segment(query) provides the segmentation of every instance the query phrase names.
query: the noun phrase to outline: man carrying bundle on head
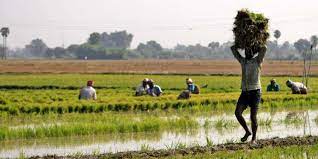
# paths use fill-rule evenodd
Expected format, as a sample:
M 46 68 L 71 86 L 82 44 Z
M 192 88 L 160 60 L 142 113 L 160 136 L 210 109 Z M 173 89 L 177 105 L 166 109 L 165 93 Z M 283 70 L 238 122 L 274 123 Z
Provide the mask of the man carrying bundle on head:
M 149 85 L 148 84 L 149 80 L 150 79 L 146 78 L 142 81 L 141 85 L 139 85 L 136 89 L 135 96 L 141 96 L 145 94 L 147 94 L 147 90 L 149 89 Z
M 237 119 L 245 131 L 245 135 L 241 139 L 242 143 L 246 141 L 251 134 L 252 136 L 252 143 L 256 142 L 256 135 L 258 126 L 257 121 L 257 113 L 259 104 L 261 100 L 261 82 L 260 84 L 261 67 L 266 51 L 266 42 L 269 36 L 267 31 L 268 25 L 268 19 L 264 18 L 262 14 L 256 14 L 252 13 L 247 10 L 240 10 L 238 14 L 235 19 L 235 26 L 233 30 L 235 37 L 235 44 L 231 48 L 232 52 L 234 56 L 239 62 L 241 66 L 242 70 L 242 76 L 241 87 L 242 91 L 236 106 L 235 115 Z M 247 125 L 245 120 L 242 115 L 243 111 L 249 106 L 251 110 L 250 114 L 252 130 L 252 134 Z M 241 49 L 245 51 L 245 57 L 242 57 L 237 49 Z
M 91 99 L 96 100 L 97 98 L 96 91 L 93 87 L 94 82 L 90 80 L 91 81 L 87 81 L 87 86 L 81 89 L 80 91 L 79 98 L 80 100 L 83 99 L 87 100 Z

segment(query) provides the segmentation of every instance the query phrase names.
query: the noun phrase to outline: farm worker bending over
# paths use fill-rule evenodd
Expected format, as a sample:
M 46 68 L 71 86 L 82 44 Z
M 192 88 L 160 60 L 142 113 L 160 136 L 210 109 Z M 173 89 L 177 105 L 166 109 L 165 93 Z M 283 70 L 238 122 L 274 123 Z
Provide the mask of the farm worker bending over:
M 139 85 L 136 89 L 135 95 L 137 96 L 141 96 L 145 94 L 147 94 L 147 90 L 149 89 L 148 81 L 150 80 L 147 78 L 146 78 L 142 81 L 141 85 Z
M 277 84 L 275 79 L 273 79 L 269 82 L 271 83 L 267 86 L 267 92 L 273 91 L 278 92 L 276 91 L 280 91 L 280 86 Z
M 235 115 L 240 124 L 245 130 L 245 135 L 241 139 L 242 142 L 245 142 L 251 134 L 251 133 L 247 125 L 245 120 L 242 115 L 243 111 L 249 106 L 251 109 L 250 116 L 251 120 L 252 132 L 252 143 L 254 143 L 256 139 L 257 127 L 258 129 L 257 116 L 258 106 L 261 100 L 261 85 L 260 81 L 261 67 L 264 57 L 266 53 L 266 46 L 260 47 L 256 50 L 249 49 L 245 49 L 245 53 L 246 57 L 244 58 L 240 55 L 236 46 L 232 46 L 231 49 L 234 56 L 240 64 L 242 69 L 242 74 L 241 87 L 242 91 L 240 96 L 238 100 L 235 112 Z M 258 51 L 258 56 L 253 56 L 257 53 Z
M 289 79 L 286 83 L 286 85 L 290 88 L 291 88 L 293 94 L 307 94 L 307 87 L 302 83 L 298 82 L 294 82 L 290 80 Z
M 195 94 L 199 94 L 200 92 L 200 90 L 198 86 L 194 84 L 191 78 L 187 78 L 186 81 L 187 87 L 187 91 L 188 89 L 191 93 Z
M 147 91 L 149 95 L 154 96 L 160 96 L 162 94 L 162 90 L 161 90 L 160 86 L 154 84 L 154 81 L 150 79 L 148 82 L 149 87 L 148 91 Z
M 79 99 L 83 99 L 87 100 L 91 99 L 96 100 L 97 98 L 96 91 L 93 87 L 94 82 L 92 81 L 87 81 L 87 86 L 83 88 L 80 90 Z

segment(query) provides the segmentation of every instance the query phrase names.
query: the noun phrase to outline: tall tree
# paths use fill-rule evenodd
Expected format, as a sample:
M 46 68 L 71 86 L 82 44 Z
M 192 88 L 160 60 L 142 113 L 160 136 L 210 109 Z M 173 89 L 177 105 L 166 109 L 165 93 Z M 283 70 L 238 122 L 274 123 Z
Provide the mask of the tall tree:
M 277 42 L 278 40 L 281 36 L 281 32 L 279 30 L 275 30 L 274 33 L 274 37 L 276 38 Z
M 318 43 L 318 37 L 316 35 L 312 35 L 314 36 L 311 36 L 310 40 L 311 42 L 312 48 L 316 48 Z
M 309 41 L 306 39 L 300 39 L 294 43 L 294 46 L 300 54 L 302 54 L 305 58 L 304 53 L 305 52 L 310 49 L 311 45 Z
M 91 33 L 89 38 L 88 41 L 89 43 L 95 45 L 93 44 L 98 44 L 100 40 L 101 36 L 98 32 L 93 32 L 95 33 Z
M 137 51 L 142 55 L 147 58 L 154 58 L 152 57 L 158 58 L 160 54 L 163 50 L 162 46 L 160 44 L 153 40 L 150 41 L 149 40 L 146 44 L 140 43 L 137 47 Z
M 210 49 L 215 49 L 219 47 L 220 45 L 220 43 L 218 42 L 212 42 L 208 44 L 208 47 L 212 48 Z
M 101 38 L 100 41 L 101 45 L 102 45 L 107 48 L 117 48 L 126 49 L 130 47 L 133 37 L 133 35 L 128 33 L 126 32 L 128 31 L 120 31 L 118 32 L 113 32 L 109 34 L 108 34 L 105 32 L 101 34 Z
M 30 54 L 31 56 L 36 57 L 46 57 L 47 55 L 46 56 L 46 52 L 48 48 L 48 46 L 40 39 L 35 39 L 31 41 L 31 43 L 25 46 L 26 52 Z
M 275 49 L 276 58 L 279 59 L 281 59 L 279 48 L 278 40 L 281 36 L 281 32 L 279 30 L 275 30 L 274 32 L 274 36 L 276 40 L 275 42 L 277 47 L 276 48 L 278 49 Z
M 7 38 L 9 34 L 9 32 L 10 32 L 8 27 L 2 27 L 0 31 L 3 38 L 3 50 L 2 59 L 6 59 L 7 57 L 6 53 L 7 45 Z

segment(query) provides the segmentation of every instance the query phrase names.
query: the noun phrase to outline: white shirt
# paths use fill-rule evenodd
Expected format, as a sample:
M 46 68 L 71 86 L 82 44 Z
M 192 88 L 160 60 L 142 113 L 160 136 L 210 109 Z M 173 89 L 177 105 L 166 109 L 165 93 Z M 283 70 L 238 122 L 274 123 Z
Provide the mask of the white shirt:
M 293 92 L 299 92 L 303 90 L 307 90 L 307 88 L 303 83 L 297 82 L 293 82 L 291 83 L 292 87 L 291 88 Z
M 138 93 L 140 95 L 144 94 L 142 93 L 147 93 L 147 90 L 150 88 L 148 87 L 150 86 L 146 85 L 145 89 L 142 84 L 140 85 L 136 88 L 136 93 Z
M 96 91 L 93 87 L 89 86 L 85 87 L 80 90 L 80 97 L 78 98 L 82 99 L 86 99 L 87 100 L 92 99 L 96 100 L 97 98 Z

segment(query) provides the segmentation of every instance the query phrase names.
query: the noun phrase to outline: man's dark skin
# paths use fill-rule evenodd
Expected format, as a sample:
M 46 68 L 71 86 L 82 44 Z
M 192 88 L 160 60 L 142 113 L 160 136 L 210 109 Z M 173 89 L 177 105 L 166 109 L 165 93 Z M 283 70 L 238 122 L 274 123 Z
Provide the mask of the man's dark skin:
M 242 142 L 246 141 L 249 136 L 252 135 L 247 125 L 245 120 L 242 115 L 243 111 L 248 107 L 246 106 L 250 106 L 251 110 L 251 116 L 250 114 L 253 135 L 252 140 L 252 142 L 255 142 L 256 138 L 256 134 L 258 126 L 257 122 L 257 118 L 258 104 L 260 100 L 260 94 L 255 93 L 253 92 L 260 91 L 260 89 L 255 89 L 257 90 L 242 90 L 242 93 L 237 104 L 235 112 L 235 115 L 240 124 L 244 129 L 245 131 L 245 135 L 241 139 Z M 259 68 L 261 64 L 266 51 L 266 47 L 257 48 L 249 49 L 245 49 L 245 56 L 246 54 L 245 60 L 241 60 L 244 59 L 239 53 L 238 50 L 235 46 L 232 46 L 231 49 L 234 55 L 239 61 L 242 65 L 242 61 L 246 61 L 253 60 L 254 56 L 253 52 L 254 53 L 259 53 L 259 55 L 255 57 L 255 59 L 259 65 L 258 66 Z M 249 104 L 244 104 L 240 103 L 240 99 L 243 93 L 244 92 L 243 100 L 241 101 L 248 101 Z

